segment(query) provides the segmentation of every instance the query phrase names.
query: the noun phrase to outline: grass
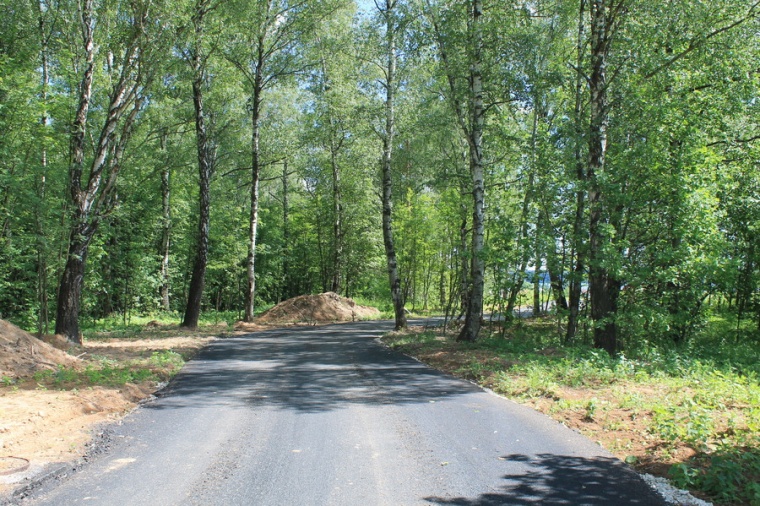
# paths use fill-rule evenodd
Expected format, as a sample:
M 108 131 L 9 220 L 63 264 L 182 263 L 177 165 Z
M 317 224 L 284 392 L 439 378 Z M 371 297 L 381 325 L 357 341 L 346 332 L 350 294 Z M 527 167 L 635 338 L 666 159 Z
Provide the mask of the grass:
M 476 381 L 498 393 L 532 406 L 597 440 L 624 460 L 642 471 L 668 476 L 675 484 L 708 497 L 718 504 L 760 504 L 760 345 L 749 338 L 737 343 L 733 335 L 726 336 L 722 320 L 715 318 L 704 334 L 684 347 L 641 347 L 629 356 L 611 357 L 604 352 L 583 346 L 562 347 L 557 339 L 555 321 L 540 319 L 520 321 L 506 328 L 505 337 L 485 336 L 475 343 L 456 343 L 451 336 L 444 338 L 436 331 L 429 329 L 389 334 L 385 339 L 389 345 L 455 375 Z
M 128 383 L 138 384 L 166 382 L 179 372 L 185 363 L 196 353 L 198 346 L 194 345 L 172 349 L 167 344 L 166 349 L 155 351 L 142 348 L 142 343 L 134 341 L 143 339 L 159 342 L 164 339 L 182 337 L 203 337 L 220 333 L 232 322 L 236 321 L 236 315 L 231 313 L 204 313 L 196 330 L 190 331 L 179 326 L 177 314 L 163 313 L 159 315 L 132 316 L 127 323 L 122 317 L 117 316 L 83 324 L 84 341 L 95 343 L 104 341 L 105 348 L 97 347 L 84 353 L 82 349 L 69 350 L 73 354 L 82 356 L 84 360 L 81 366 L 75 367 L 58 366 L 55 370 L 39 370 L 31 378 L 12 381 L 16 386 L 63 390 L 69 390 L 95 386 L 112 387 L 121 387 Z M 110 340 L 135 343 L 134 351 L 127 347 L 108 351 Z M 0 384 L 10 386 L 9 382 L 2 378 Z
M 214 326 L 214 331 L 218 331 L 218 327 L 225 326 L 230 327 L 239 320 L 237 312 L 206 312 L 201 314 L 197 331 L 191 331 L 180 327 L 182 316 L 175 313 L 162 313 L 149 315 L 133 316 L 126 322 L 121 316 L 117 315 L 93 321 L 83 322 L 82 332 L 86 340 L 94 340 L 115 338 L 122 339 L 131 339 L 151 337 L 168 337 L 201 334 L 208 334 L 210 328 Z
M 55 370 L 42 370 L 35 373 L 32 379 L 39 387 L 72 390 L 71 389 L 94 386 L 119 387 L 128 383 L 159 382 L 167 381 L 181 369 L 185 362 L 185 358 L 180 354 L 170 350 L 154 351 L 150 357 L 125 361 L 119 361 L 103 357 L 96 357 L 82 369 L 60 366 Z

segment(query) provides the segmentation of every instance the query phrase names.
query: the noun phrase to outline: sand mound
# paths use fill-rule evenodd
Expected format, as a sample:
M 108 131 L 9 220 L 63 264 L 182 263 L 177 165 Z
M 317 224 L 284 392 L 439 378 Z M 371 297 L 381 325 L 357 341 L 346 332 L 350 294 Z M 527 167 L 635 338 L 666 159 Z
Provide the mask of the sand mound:
M 321 323 L 341 321 L 354 321 L 379 315 L 379 311 L 375 308 L 357 305 L 352 299 L 342 297 L 332 291 L 315 295 L 305 295 L 286 300 L 265 312 L 258 318 L 256 322 L 267 323 Z
M 7 321 L 0 320 L 0 376 L 15 378 L 27 377 L 42 369 L 57 369 L 59 365 L 70 366 L 76 366 L 80 361 L 74 357 L 36 338 Z

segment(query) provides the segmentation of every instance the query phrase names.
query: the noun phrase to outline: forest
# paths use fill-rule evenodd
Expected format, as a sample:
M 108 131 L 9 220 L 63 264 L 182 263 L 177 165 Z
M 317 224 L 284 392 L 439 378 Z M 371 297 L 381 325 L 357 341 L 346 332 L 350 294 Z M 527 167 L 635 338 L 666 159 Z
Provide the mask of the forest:
M 165 313 L 193 329 L 202 312 L 226 312 L 249 322 L 260 308 L 300 294 L 331 291 L 377 305 L 404 327 L 406 314 L 435 311 L 462 318 L 459 340 L 474 341 L 491 313 L 510 319 L 519 305 L 555 315 L 557 336 L 564 344 L 587 343 L 610 352 L 686 344 L 700 334 L 718 312 L 732 322 L 724 344 L 756 343 L 760 330 L 760 23 L 760 1 L 529 0 L 362 0 L 0 0 L 0 317 L 41 334 L 55 332 L 77 341 L 85 321 Z

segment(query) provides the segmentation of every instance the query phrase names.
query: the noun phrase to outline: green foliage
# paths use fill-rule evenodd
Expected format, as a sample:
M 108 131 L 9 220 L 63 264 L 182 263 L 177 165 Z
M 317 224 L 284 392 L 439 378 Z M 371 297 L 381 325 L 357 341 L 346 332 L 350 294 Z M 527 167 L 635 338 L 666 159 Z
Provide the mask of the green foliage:
M 105 359 L 96 364 L 90 364 L 83 370 L 60 366 L 55 370 L 42 370 L 35 373 L 32 378 L 37 384 L 57 388 L 78 388 L 90 386 L 120 387 L 128 383 L 139 383 L 149 381 L 166 381 L 179 371 L 185 362 L 182 356 L 175 352 L 169 350 L 153 353 L 147 361 L 141 361 L 124 365 Z
M 721 447 L 711 454 L 706 456 L 699 456 L 688 462 L 673 465 L 668 473 L 676 486 L 703 491 L 722 503 L 727 504 L 743 502 L 753 506 L 760 503 L 760 489 L 758 485 L 758 476 L 760 476 L 760 448 L 755 440 L 756 446 L 745 448 L 729 446 Z
M 744 3 L 721 0 L 716 2 L 636 3 L 622 18 L 609 54 L 610 97 L 606 168 L 595 183 L 602 194 L 604 242 L 594 256 L 623 288 L 613 316 L 624 354 L 613 358 L 586 348 L 592 326 L 587 297 L 579 307 L 581 327 L 567 349 L 561 339 L 569 311 L 557 310 L 545 328 L 519 323 L 505 330 L 506 339 L 484 339 L 480 345 L 505 357 L 529 357 L 534 365 L 521 371 L 526 385 L 508 388 L 550 394 L 556 385 L 589 386 L 661 378 L 699 378 L 722 383 L 760 376 L 760 189 L 756 63 L 758 51 L 753 15 Z M 265 92 L 261 110 L 261 203 L 256 268 L 257 310 L 299 294 L 327 291 L 337 279 L 342 293 L 390 310 L 378 191 L 382 130 L 384 28 L 378 12 L 354 17 L 355 5 L 332 1 L 299 4 L 273 3 L 291 11 L 280 19 L 269 19 L 258 2 L 228 2 L 208 14 L 204 95 L 215 170 L 211 186 L 210 245 L 203 306 L 204 322 L 231 324 L 239 318 L 245 297 L 251 162 L 251 76 L 259 34 L 266 39 Z M 571 281 L 585 286 L 589 255 L 588 98 L 582 77 L 589 72 L 588 16 L 578 18 L 577 3 L 561 2 L 516 6 L 495 2 L 483 13 L 486 171 L 486 302 L 498 313 L 530 301 L 530 272 L 553 274 L 566 295 Z M 197 232 L 197 158 L 189 66 L 192 2 L 156 2 L 151 15 L 165 28 L 142 55 L 141 68 L 157 69 L 124 154 L 113 210 L 102 219 L 89 249 L 80 315 L 87 338 L 96 331 L 135 332 L 150 319 L 175 324 L 186 302 Z M 67 251 L 69 224 L 69 132 L 82 67 L 76 3 L 56 2 L 39 12 L 34 3 L 1 0 L 0 55 L 0 315 L 30 330 L 49 331 Z M 458 314 L 467 290 L 472 221 L 467 149 L 451 100 L 466 96 L 469 62 L 467 14 L 463 4 L 434 1 L 422 12 L 420 2 L 400 1 L 397 14 L 406 36 L 400 41 L 393 173 L 394 233 L 407 310 Z M 110 88 L 102 78 L 118 70 L 129 3 L 113 3 L 97 12 L 109 30 L 99 30 L 95 82 L 90 123 L 101 124 Z M 169 311 L 161 300 L 162 233 L 169 223 Z M 161 173 L 169 171 L 169 215 L 164 216 Z M 470 375 L 488 375 L 473 364 Z M 727 375 L 716 380 L 707 370 Z M 43 60 L 50 75 L 43 82 Z

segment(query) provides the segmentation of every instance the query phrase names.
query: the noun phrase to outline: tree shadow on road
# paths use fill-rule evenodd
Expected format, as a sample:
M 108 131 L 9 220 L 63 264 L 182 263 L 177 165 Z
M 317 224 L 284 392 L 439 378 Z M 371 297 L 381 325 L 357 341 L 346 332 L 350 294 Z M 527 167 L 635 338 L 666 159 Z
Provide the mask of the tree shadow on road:
M 261 332 L 241 337 L 225 339 L 214 342 L 199 354 L 160 395 L 161 399 L 146 406 L 153 409 L 223 405 L 229 407 L 271 407 L 307 412 L 320 412 L 344 408 L 352 404 L 377 405 L 412 403 L 425 403 L 480 390 L 476 387 L 452 378 L 398 353 L 378 345 L 373 340 L 390 330 L 390 323 L 362 322 L 322 327 L 295 327 Z
M 526 466 L 525 472 L 507 474 L 501 491 L 484 494 L 476 498 L 451 498 L 427 497 L 427 501 L 434 504 L 466 506 L 515 505 L 560 505 L 575 506 L 588 505 L 643 506 L 653 505 L 662 506 L 666 504 L 660 496 L 646 485 L 640 477 L 617 459 L 611 458 L 588 458 L 548 454 L 541 454 L 533 456 L 513 454 L 501 458 L 507 463 L 520 463 Z

